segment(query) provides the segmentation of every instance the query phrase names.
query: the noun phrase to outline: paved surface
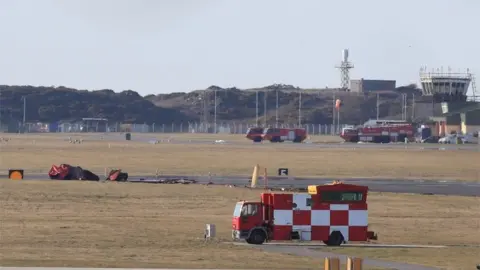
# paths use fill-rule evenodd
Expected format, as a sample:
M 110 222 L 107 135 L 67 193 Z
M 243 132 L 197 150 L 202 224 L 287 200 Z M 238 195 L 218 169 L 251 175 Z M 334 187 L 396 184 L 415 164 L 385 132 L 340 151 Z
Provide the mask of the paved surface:
M 134 134 L 131 141 L 150 143 L 158 141 L 158 144 L 214 144 L 237 145 L 242 145 L 246 146 L 251 145 L 257 147 L 269 147 L 276 146 L 302 148 L 328 148 L 351 149 L 360 149 L 364 148 L 379 149 L 394 149 L 417 150 L 440 150 L 438 151 L 454 150 L 480 151 L 480 144 L 458 144 L 418 143 L 412 143 L 408 144 L 398 143 L 379 144 L 371 143 L 312 143 L 308 140 L 300 144 L 296 143 L 286 142 L 280 144 L 267 142 L 257 143 L 249 142 L 246 138 L 244 142 L 236 141 L 228 141 L 229 135 L 225 135 L 223 139 L 221 135 L 216 136 L 219 140 L 197 139 L 193 139 L 175 138 L 175 134 L 172 135 L 159 133 L 155 134 L 149 133 L 143 134 Z M 109 141 L 125 141 L 125 136 L 118 134 L 108 134 L 106 135 L 95 135 L 85 136 L 85 142 L 94 141 L 105 140 L 106 144 Z M 71 136 L 75 138 L 83 136 Z M 191 137 L 195 136 L 193 133 Z
M 378 243 L 354 244 L 349 243 L 347 244 L 342 244 L 341 247 L 344 248 L 436 248 L 436 249 L 440 248 L 444 248 L 453 247 L 450 245 L 417 245 L 395 244 L 376 244 Z M 263 244 L 264 247 L 270 246 L 293 247 L 298 247 L 317 248 L 326 247 L 326 245 L 315 242 L 302 242 L 298 243 L 292 242 L 278 242 L 280 243 L 272 242 Z M 245 242 L 233 242 L 234 245 L 243 246 L 253 246 Z M 227 244 L 233 244 L 230 242 L 224 242 Z M 458 245 L 454 245 L 455 247 Z
M 301 243 L 303 244 L 277 243 L 269 243 L 259 246 L 251 245 L 239 242 L 233 244 L 237 245 L 248 246 L 253 248 L 262 249 L 266 251 L 292 254 L 302 256 L 318 258 L 331 257 L 338 257 L 342 263 L 346 263 L 348 256 L 329 252 L 321 251 L 321 247 L 325 247 L 325 245 L 319 244 Z M 364 264 L 369 266 L 402 270 L 430 270 L 439 269 L 439 268 L 403 263 L 392 262 L 367 258 L 363 258 Z M 360 248 L 364 247 L 373 248 L 447 248 L 447 246 L 419 245 L 393 245 L 371 244 L 347 244 L 340 246 L 343 248 Z
M 346 180 L 342 179 L 343 183 L 348 183 L 368 186 L 371 191 L 380 192 L 406 193 L 419 194 L 455 195 L 462 196 L 480 196 L 480 182 L 473 182 L 449 180 L 440 181 L 436 180 L 413 180 L 391 179 L 380 179 L 357 178 Z M 332 178 L 303 178 L 269 177 L 268 187 L 285 188 L 305 188 L 309 185 L 320 185 L 332 182 Z M 179 175 L 163 175 L 159 178 L 172 178 L 195 179 L 198 183 L 205 184 L 211 182 L 215 184 L 243 186 L 249 185 L 250 176 L 230 176 L 218 177 Z M 29 174 L 27 170 L 25 173 L 25 180 L 47 180 L 47 173 L 41 174 Z M 151 179 L 154 180 L 151 175 L 136 176 L 130 175 L 129 180 Z M 258 185 L 263 187 L 263 180 L 259 179 Z M 102 177 L 105 172 L 95 172 Z M 0 178 L 7 178 L 7 175 L 0 175 Z
M 253 248 L 262 249 L 266 251 L 293 254 L 293 255 L 311 257 L 315 258 L 330 257 L 338 257 L 342 263 L 346 263 L 348 255 L 342 255 L 334 253 L 321 251 L 312 249 L 307 247 L 291 247 L 270 245 L 266 245 L 256 246 L 252 245 Z M 405 270 L 436 270 L 441 268 L 430 267 L 412 264 L 391 262 L 382 260 L 376 260 L 365 258 L 363 258 L 363 264 L 368 266 L 386 268 L 390 269 Z

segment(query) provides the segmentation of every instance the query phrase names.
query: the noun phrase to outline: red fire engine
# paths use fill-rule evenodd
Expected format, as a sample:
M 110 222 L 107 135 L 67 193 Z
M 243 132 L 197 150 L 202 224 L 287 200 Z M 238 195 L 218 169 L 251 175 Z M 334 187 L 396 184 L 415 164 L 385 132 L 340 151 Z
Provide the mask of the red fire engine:
M 259 142 L 265 140 L 272 142 L 278 142 L 291 141 L 295 143 L 300 143 L 304 141 L 307 137 L 307 133 L 305 129 L 297 128 L 265 128 L 265 129 L 256 127 L 258 128 L 250 128 L 247 132 L 246 137 L 251 140 L 255 142 Z
M 262 136 L 264 129 L 265 128 L 259 127 L 252 127 L 247 130 L 246 137 L 247 138 L 255 142 L 261 142 L 262 140 Z
M 308 193 L 295 193 L 291 194 L 281 193 L 261 193 L 261 202 L 252 202 L 242 201 L 237 203 L 234 210 L 232 224 L 232 236 L 234 240 L 243 239 L 250 244 L 262 244 L 266 241 L 286 241 L 290 240 L 313 241 L 321 241 L 330 246 L 338 246 L 349 241 L 362 241 L 377 240 L 377 235 L 373 232 L 368 230 L 368 208 L 366 203 L 368 187 L 333 182 L 333 184 L 318 186 L 308 186 Z
M 414 141 L 415 129 L 413 125 L 409 123 L 402 121 L 376 121 L 371 124 L 372 120 L 366 123 L 362 126 L 358 127 L 349 127 L 343 128 L 340 137 L 344 139 L 347 142 L 366 142 L 381 143 L 400 142 L 404 142 L 406 137 L 410 141 Z

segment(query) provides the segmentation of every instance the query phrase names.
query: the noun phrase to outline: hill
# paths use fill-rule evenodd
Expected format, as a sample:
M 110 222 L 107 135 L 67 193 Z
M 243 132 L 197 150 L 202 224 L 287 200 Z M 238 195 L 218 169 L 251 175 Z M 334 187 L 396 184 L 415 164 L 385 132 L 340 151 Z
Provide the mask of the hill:
M 201 120 L 206 116 L 207 121 L 211 122 L 213 118 L 215 105 L 215 90 L 217 94 L 217 121 L 221 122 L 234 121 L 242 121 L 255 123 L 256 113 L 256 92 L 258 92 L 258 106 L 259 122 L 264 124 L 264 118 L 266 114 L 268 124 L 274 124 L 276 120 L 277 90 L 278 92 L 278 109 L 279 123 L 298 123 L 299 108 L 301 104 L 302 123 L 328 124 L 332 122 L 334 98 L 342 100 L 343 105 L 340 116 L 342 123 L 355 124 L 362 123 L 371 118 L 376 118 L 376 105 L 377 99 L 376 94 L 370 94 L 342 92 L 337 89 L 302 89 L 289 85 L 273 85 L 265 87 L 252 89 L 224 88 L 216 86 L 211 86 L 205 90 L 199 90 L 188 93 L 178 93 L 151 95 L 144 97 L 158 106 L 166 108 L 176 109 L 189 116 Z M 420 97 L 421 91 L 414 85 L 400 87 L 393 91 L 381 93 L 379 115 L 381 117 L 395 118 L 400 119 L 402 114 L 402 94 L 407 94 L 409 105 L 412 101 L 412 93 Z M 406 109 L 410 117 L 411 105 Z
M 276 94 L 278 91 L 278 113 L 279 123 L 298 123 L 299 103 L 302 108 L 302 123 L 327 124 L 332 123 L 332 109 L 334 96 L 342 100 L 343 104 L 340 116 L 342 123 L 353 124 L 362 123 L 368 119 L 376 117 L 376 94 L 366 94 L 341 92 L 336 89 L 302 89 L 289 85 L 271 85 L 266 87 L 253 89 L 223 88 L 214 85 L 204 90 L 198 90 L 187 93 L 176 93 L 141 96 L 136 92 L 129 90 L 117 93 L 111 90 L 86 91 L 63 87 L 2 86 L 0 88 L 0 118 L 2 122 L 14 120 L 19 122 L 23 117 L 23 95 L 27 100 L 26 121 L 30 122 L 34 121 L 49 122 L 64 120 L 77 120 L 83 117 L 103 117 L 116 122 L 145 123 L 165 123 L 195 121 L 199 122 L 205 120 L 212 122 L 214 113 L 214 93 L 217 92 L 217 122 L 239 121 L 255 123 L 256 113 L 256 93 L 258 92 L 258 105 L 259 123 L 263 123 L 266 114 L 268 124 L 274 124 L 276 119 Z M 420 96 L 420 91 L 412 85 L 398 88 L 394 91 L 381 93 L 380 112 L 380 117 L 399 118 L 402 112 L 402 93 L 408 93 L 409 105 L 412 92 Z
M 186 121 L 193 120 L 175 109 L 163 108 L 156 106 L 141 96 L 136 92 L 129 90 L 117 93 L 111 90 L 88 91 L 84 90 L 79 90 L 63 87 L 44 87 L 22 86 L 12 86 L 0 85 L 0 110 L 2 122 L 11 121 L 20 121 L 23 117 L 23 101 L 22 97 L 26 97 L 26 122 L 38 121 L 43 122 L 51 122 L 63 120 L 78 120 L 84 117 L 99 117 L 106 118 L 112 121 L 138 123 L 172 123 L 172 121 Z

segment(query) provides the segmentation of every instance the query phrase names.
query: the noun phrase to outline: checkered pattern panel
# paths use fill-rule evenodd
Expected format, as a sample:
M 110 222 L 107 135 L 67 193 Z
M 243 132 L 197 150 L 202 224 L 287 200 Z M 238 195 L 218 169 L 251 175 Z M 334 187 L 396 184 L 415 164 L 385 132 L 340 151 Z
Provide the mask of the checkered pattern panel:
M 319 204 L 311 204 L 312 195 L 308 194 L 273 194 L 274 212 L 274 240 L 289 240 L 292 231 L 298 231 L 302 240 L 307 241 L 313 240 L 320 241 L 327 240 L 331 232 L 336 231 L 340 231 L 343 235 L 346 241 L 365 241 L 368 227 L 368 213 L 366 204 L 331 204 L 327 203 Z

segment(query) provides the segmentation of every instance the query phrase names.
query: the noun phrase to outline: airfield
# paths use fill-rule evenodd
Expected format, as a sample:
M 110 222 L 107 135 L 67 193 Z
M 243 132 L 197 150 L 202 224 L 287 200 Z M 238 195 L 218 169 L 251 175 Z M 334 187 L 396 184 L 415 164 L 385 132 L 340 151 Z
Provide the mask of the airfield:
M 480 243 L 480 190 L 480 145 L 401 144 L 346 144 L 331 136 L 313 136 L 305 143 L 252 143 L 240 135 L 208 134 L 151 134 L 132 134 L 132 141 L 126 141 L 123 134 L 8 134 L 9 140 L 0 143 L 0 173 L 5 179 L 9 168 L 25 169 L 25 179 L 20 181 L 2 179 L 0 199 L 3 207 L 0 246 L 0 266 L 168 268 L 320 269 L 325 255 L 351 255 L 365 258 L 365 269 L 472 269 L 479 263 Z M 300 244 L 270 244 L 257 247 L 230 243 L 231 216 L 235 202 L 239 200 L 258 200 L 263 189 L 247 189 L 254 164 L 266 168 L 269 188 L 304 188 L 309 185 L 327 183 L 336 180 L 369 186 L 369 224 L 379 235 L 379 240 L 374 243 L 333 248 Z M 198 184 L 182 185 L 90 182 L 46 180 L 51 164 L 67 163 L 89 169 L 103 177 L 106 168 L 120 168 L 128 172 L 131 179 L 186 178 L 198 180 Z M 208 223 L 216 224 L 218 239 L 209 242 L 203 239 L 204 226 Z M 289 176 L 277 176 L 278 168 L 289 168 Z M 76 138 L 82 143 L 69 143 Z M 260 179 L 259 186 L 265 185 Z

